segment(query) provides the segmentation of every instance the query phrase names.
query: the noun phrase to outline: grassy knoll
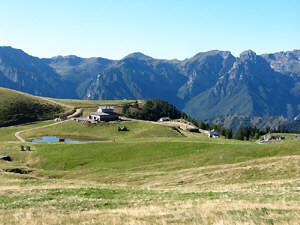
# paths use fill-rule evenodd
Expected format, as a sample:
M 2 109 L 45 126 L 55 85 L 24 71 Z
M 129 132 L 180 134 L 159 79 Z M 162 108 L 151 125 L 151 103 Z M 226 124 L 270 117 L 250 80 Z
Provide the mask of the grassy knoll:
M 7 126 L 11 125 L 43 120 L 52 119 L 60 115 L 68 114 L 72 112 L 74 108 L 63 105 L 51 102 L 35 96 L 12 90 L 4 88 L 0 88 L 0 126 Z
M 67 137 L 76 139 L 87 139 L 109 141 L 135 142 L 154 141 L 163 141 L 165 140 L 177 142 L 186 141 L 195 141 L 213 143 L 219 143 L 223 144 L 230 143 L 254 144 L 249 142 L 242 142 L 237 140 L 227 139 L 214 139 L 208 138 L 206 134 L 193 133 L 180 130 L 181 134 L 170 126 L 159 123 L 137 120 L 131 120 L 133 121 L 103 123 L 91 124 L 74 121 L 67 121 L 56 126 L 26 132 L 21 134 L 22 137 L 29 140 L 34 137 L 49 136 L 54 136 Z M 119 132 L 117 128 L 125 126 L 130 130 L 127 132 Z
M 92 138 L 102 140 L 94 142 L 52 143 L 24 143 L 34 150 L 30 152 L 19 152 L 20 143 L 4 141 L 9 139 L 17 129 L 41 126 L 48 122 L 0 129 L 0 134 L 8 138 L 0 139 L 0 152 L 6 144 L 13 147 L 12 162 L 0 161 L 0 224 L 7 224 L 209 224 L 297 224 L 300 219 L 300 139 L 260 144 L 252 142 L 221 139 L 208 139 L 207 135 L 183 132 L 184 136 L 165 125 L 144 121 L 137 121 L 117 123 L 89 124 L 72 121 L 67 121 L 55 126 L 29 131 L 21 134 L 24 138 L 29 139 L 36 136 L 51 135 Z M 125 126 L 129 128 L 129 132 L 117 132 L 117 126 Z
M 112 141 L 115 140 L 122 140 L 135 141 L 136 139 L 143 138 L 152 139 L 156 137 L 159 138 L 179 138 L 184 137 L 177 132 L 173 130 L 169 127 L 145 121 L 130 121 L 132 122 L 106 123 L 90 124 L 81 122 L 73 121 L 66 121 L 66 122 L 59 124 L 56 126 L 50 127 L 43 129 L 30 131 L 22 134 L 22 137 L 27 138 L 45 136 L 45 135 L 67 137 L 83 139 L 106 140 Z M 119 132 L 117 128 L 125 126 L 130 130 L 126 132 Z

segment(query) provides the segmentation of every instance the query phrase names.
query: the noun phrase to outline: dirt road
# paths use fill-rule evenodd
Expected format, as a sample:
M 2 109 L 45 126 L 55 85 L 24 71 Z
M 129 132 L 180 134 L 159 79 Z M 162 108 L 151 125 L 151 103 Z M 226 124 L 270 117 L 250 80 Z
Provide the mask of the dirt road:
M 20 136 L 21 133 L 33 130 L 44 128 L 52 126 L 57 125 L 66 121 L 65 119 L 64 121 L 60 121 L 52 124 L 39 127 L 32 128 L 19 131 L 15 133 L 15 137 L 20 141 L 23 142 L 27 142 L 21 137 Z M 68 118 L 72 118 L 72 117 L 77 115 L 81 113 L 82 111 L 82 110 L 80 107 L 79 109 L 75 109 L 77 110 L 72 114 L 68 116 Z
M 195 128 L 195 126 L 191 124 L 176 122 L 178 121 L 168 121 L 164 122 L 160 122 L 158 123 L 164 124 L 177 126 L 184 130 L 188 128 Z M 208 134 L 208 131 L 200 129 L 198 130 L 202 133 L 204 133 Z

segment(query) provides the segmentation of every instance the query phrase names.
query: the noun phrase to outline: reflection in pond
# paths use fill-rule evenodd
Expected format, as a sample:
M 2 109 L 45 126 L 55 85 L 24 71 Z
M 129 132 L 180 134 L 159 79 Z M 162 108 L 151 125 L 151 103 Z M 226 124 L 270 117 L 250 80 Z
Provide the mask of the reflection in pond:
M 34 142 L 56 142 L 71 141 L 94 141 L 92 140 L 85 140 L 75 139 L 63 138 L 52 136 L 45 136 L 37 138 L 36 138 L 31 141 Z

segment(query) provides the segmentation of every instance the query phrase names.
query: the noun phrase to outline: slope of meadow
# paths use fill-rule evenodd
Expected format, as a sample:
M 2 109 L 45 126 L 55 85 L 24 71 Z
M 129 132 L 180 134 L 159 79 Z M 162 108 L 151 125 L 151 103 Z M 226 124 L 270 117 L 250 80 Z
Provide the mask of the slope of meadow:
M 12 162 L 0 161 L 0 224 L 7 224 L 297 224 L 300 219 L 300 176 L 300 140 L 293 134 L 285 141 L 258 144 L 254 142 L 220 139 L 210 139 L 204 134 L 189 133 L 181 130 L 182 134 L 168 126 L 153 122 L 134 120 L 120 123 L 87 124 L 74 121 L 66 121 L 51 127 L 28 131 L 20 135 L 27 140 L 44 135 L 95 139 L 99 141 L 91 142 L 39 143 L 26 142 L 34 151 L 26 152 L 19 151 L 20 143 L 13 139 L 13 133 L 18 130 L 41 126 L 53 122 L 44 122 L 0 129 L 3 135 L 10 138 L 10 142 L 0 138 L 0 152 L 8 145 L 12 147 Z M 130 130 L 126 132 L 117 132 L 117 126 L 126 126 Z

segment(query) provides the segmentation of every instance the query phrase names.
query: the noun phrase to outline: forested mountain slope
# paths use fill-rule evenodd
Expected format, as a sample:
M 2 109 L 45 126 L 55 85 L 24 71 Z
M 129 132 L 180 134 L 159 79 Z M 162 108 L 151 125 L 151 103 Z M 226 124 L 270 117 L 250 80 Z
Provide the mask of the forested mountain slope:
M 61 98 L 70 98 L 100 100 L 129 99 L 161 99 L 169 102 L 193 117 L 200 119 L 212 118 L 218 115 L 231 115 L 236 114 L 261 117 L 267 114 L 274 116 L 283 116 L 290 119 L 300 115 L 300 87 L 299 50 L 269 54 L 259 55 L 250 50 L 244 52 L 238 57 L 234 57 L 230 52 L 217 50 L 200 53 L 188 59 L 182 60 L 171 60 L 155 59 L 140 53 L 133 53 L 120 60 L 112 60 L 101 58 L 82 58 L 75 56 L 60 56 L 47 59 L 40 59 L 29 55 L 20 50 L 9 47 L 0 47 L 0 87 L 6 87 L 37 95 Z

